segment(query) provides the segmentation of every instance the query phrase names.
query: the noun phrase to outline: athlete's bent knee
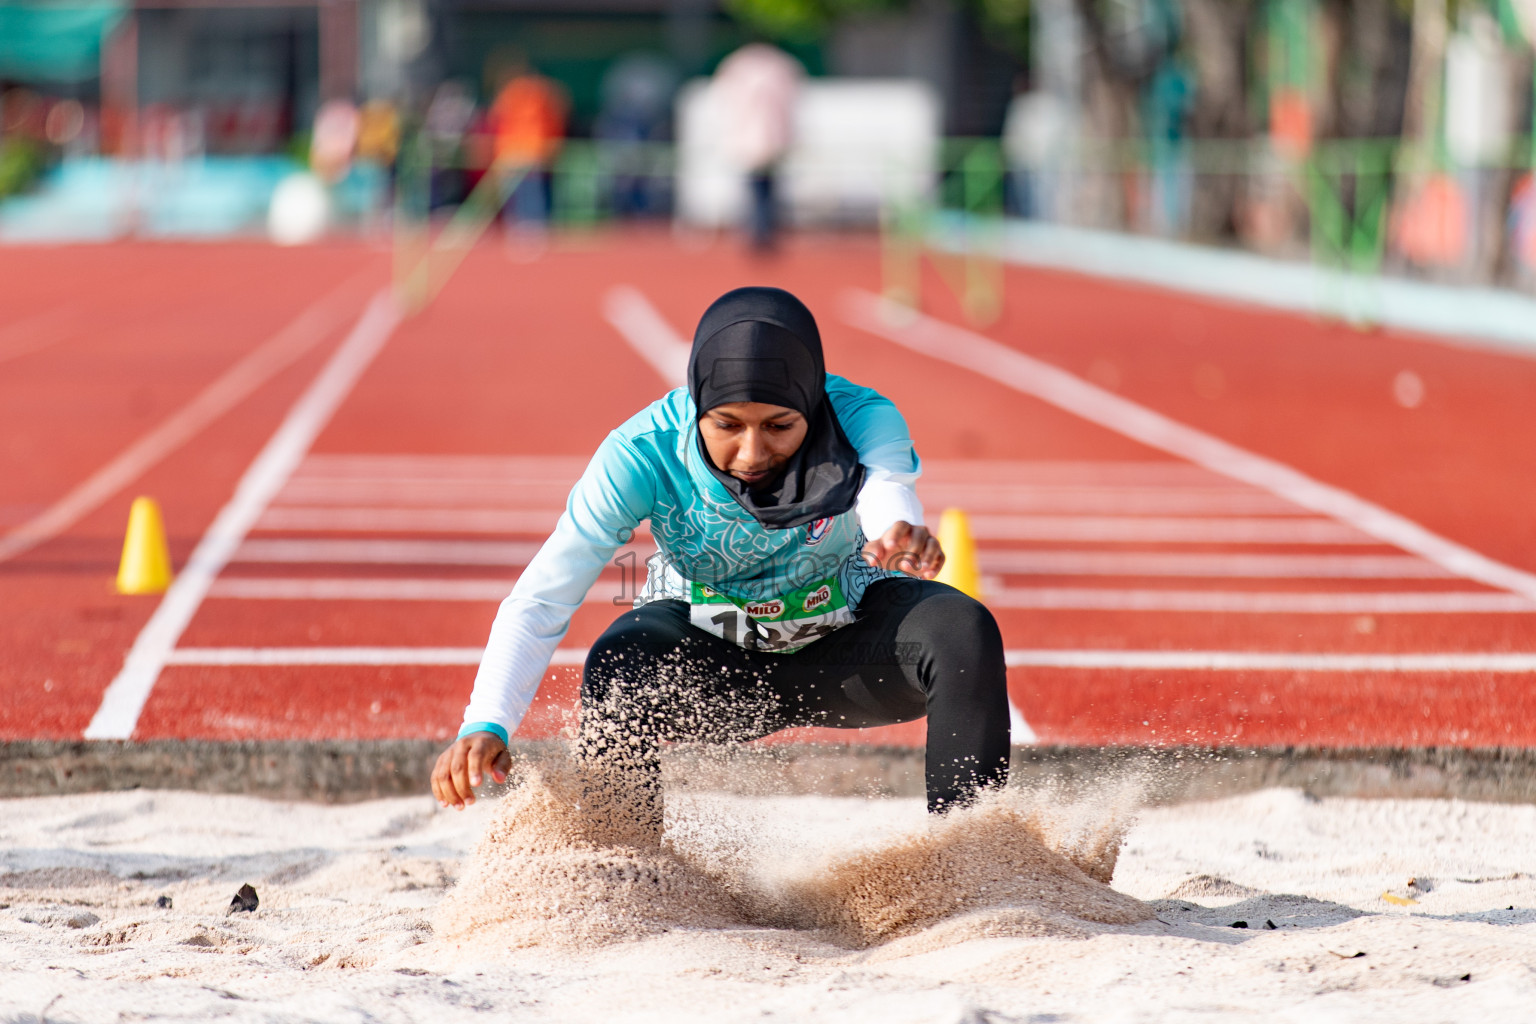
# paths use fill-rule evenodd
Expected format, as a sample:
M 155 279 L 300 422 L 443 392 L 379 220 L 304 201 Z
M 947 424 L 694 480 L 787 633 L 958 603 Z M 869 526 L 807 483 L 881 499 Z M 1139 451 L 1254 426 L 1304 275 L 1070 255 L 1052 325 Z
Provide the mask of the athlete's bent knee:
M 1000 630 L 991 612 L 980 602 L 957 590 L 947 589 L 928 596 L 910 613 L 902 631 L 903 639 L 921 643 L 936 661 L 958 667 L 974 665 L 978 668 L 1002 668 L 1003 648 Z

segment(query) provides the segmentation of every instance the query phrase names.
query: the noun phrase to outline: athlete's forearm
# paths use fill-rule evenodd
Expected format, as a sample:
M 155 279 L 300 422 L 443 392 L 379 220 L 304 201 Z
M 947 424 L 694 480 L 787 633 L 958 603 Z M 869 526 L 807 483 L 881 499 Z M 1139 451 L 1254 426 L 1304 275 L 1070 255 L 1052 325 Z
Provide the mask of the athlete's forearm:
M 504 731 L 504 741 L 517 731 L 531 704 L 555 650 L 568 629 L 570 616 L 564 609 L 521 598 L 515 593 L 503 602 L 492 628 L 476 677 L 470 701 L 465 709 L 460 736 L 469 731 L 483 731 L 473 727 L 495 726 L 484 731 Z
M 523 572 L 509 597 L 502 603 L 492 628 L 463 721 L 465 730 L 514 733 L 527 713 L 555 650 L 586 595 L 621 545 L 631 540 L 644 506 L 643 487 L 618 476 L 630 468 L 625 462 L 626 450 L 606 442 L 574 489 L 554 531 Z

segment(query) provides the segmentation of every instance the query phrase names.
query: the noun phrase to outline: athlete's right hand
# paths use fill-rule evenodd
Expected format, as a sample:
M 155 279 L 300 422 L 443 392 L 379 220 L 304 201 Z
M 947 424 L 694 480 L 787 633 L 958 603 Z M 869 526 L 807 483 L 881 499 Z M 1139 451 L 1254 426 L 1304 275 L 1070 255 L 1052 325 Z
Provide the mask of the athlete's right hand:
M 433 794 L 442 807 L 462 810 L 475 802 L 474 787 L 480 785 L 487 773 L 498 783 L 505 782 L 512 762 L 506 745 L 499 736 L 488 732 L 476 732 L 458 739 L 438 757 L 431 778 Z

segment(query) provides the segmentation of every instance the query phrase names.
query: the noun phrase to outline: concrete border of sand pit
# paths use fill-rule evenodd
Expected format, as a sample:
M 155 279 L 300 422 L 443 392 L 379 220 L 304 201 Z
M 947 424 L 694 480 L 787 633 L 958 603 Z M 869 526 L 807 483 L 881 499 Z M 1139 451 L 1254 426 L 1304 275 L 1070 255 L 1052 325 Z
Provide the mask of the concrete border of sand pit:
M 1069 791 L 1125 779 L 1139 780 L 1149 802 L 1163 804 L 1227 796 L 1268 787 L 1298 788 L 1317 796 L 1448 798 L 1498 802 L 1536 802 L 1536 748 L 1201 748 L 1031 746 L 1013 749 L 1014 781 L 1027 786 L 1056 785 Z M 15 798 L 130 789 L 171 789 L 333 802 L 427 793 L 429 773 L 442 745 L 436 741 L 79 741 L 31 740 L 0 743 L 0 797 Z M 922 750 L 914 748 L 795 745 L 679 749 L 667 755 L 671 783 L 691 789 L 751 793 L 916 796 L 922 793 Z M 532 764 L 557 755 L 560 745 L 547 742 L 515 742 L 514 751 Z

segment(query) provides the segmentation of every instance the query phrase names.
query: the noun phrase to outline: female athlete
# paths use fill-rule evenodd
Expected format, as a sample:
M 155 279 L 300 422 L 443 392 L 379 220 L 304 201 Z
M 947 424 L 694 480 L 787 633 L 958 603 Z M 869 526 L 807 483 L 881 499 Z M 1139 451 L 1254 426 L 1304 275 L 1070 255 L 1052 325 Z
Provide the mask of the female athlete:
M 819 332 L 811 312 L 788 291 L 749 286 L 729 292 L 707 308 L 693 339 L 686 388 L 677 388 L 608 435 L 574 489 L 553 533 L 521 576 L 495 619 L 458 738 L 436 762 L 431 785 L 440 804 L 463 809 L 486 774 L 502 782 L 510 765 L 507 744 L 527 709 L 571 617 L 614 554 L 646 519 L 657 547 L 633 610 L 621 615 L 589 649 L 582 684 L 577 763 L 642 796 L 629 804 L 660 830 L 659 744 L 664 741 L 744 742 L 791 726 L 867 727 L 927 718 L 925 778 L 929 811 L 942 813 L 1005 781 L 1010 746 L 1001 633 L 985 606 L 934 578 L 945 559 L 912 488 L 921 470 L 904 418 L 882 395 L 825 372 Z

